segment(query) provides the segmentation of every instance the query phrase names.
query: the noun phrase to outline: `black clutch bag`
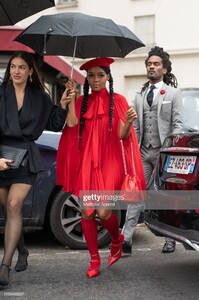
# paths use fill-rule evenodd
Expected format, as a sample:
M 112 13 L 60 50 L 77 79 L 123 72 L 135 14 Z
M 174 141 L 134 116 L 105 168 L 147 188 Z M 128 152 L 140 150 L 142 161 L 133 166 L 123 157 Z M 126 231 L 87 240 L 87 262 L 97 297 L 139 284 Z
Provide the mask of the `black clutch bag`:
M 8 166 L 13 169 L 19 168 L 21 166 L 25 166 L 27 162 L 28 158 L 28 150 L 5 145 L 0 145 L 0 157 L 3 158 L 13 160 L 13 162 L 11 163 L 7 163 Z

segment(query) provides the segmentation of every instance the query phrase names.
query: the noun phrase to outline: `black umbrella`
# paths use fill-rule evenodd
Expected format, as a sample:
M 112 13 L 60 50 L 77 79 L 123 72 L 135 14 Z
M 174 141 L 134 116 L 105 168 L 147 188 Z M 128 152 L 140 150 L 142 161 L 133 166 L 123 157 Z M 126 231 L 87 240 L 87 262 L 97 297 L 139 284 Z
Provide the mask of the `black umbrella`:
M 125 57 L 130 52 L 144 45 L 140 39 L 131 31 L 125 27 L 118 25 L 110 19 L 92 16 L 80 13 L 61 13 L 59 14 L 42 16 L 21 33 L 15 40 L 30 47 L 31 48 L 41 55 L 61 55 L 82 58 L 102 57 L 106 56 L 121 57 Z
M 54 0 L 0 0 L 0 26 L 3 26 L 12 25 L 18 22 L 23 19 L 28 17 L 38 12 L 51 7 L 55 6 Z
M 110 19 L 92 16 L 80 13 L 59 13 L 61 14 L 43 16 L 33 23 L 18 36 L 14 39 L 17 41 L 28 46 L 41 55 L 55 55 L 72 56 L 73 60 L 71 72 L 71 78 L 73 77 L 74 57 L 82 58 L 103 57 L 109 56 L 116 57 L 125 57 L 130 52 L 145 45 L 142 42 L 134 33 L 124 26 L 118 25 Z

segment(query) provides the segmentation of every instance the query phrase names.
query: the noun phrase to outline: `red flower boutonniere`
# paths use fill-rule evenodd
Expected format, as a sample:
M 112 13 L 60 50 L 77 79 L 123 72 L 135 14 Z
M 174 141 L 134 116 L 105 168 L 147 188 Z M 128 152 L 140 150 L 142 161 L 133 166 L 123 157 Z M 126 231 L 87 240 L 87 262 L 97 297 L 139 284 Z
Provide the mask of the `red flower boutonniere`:
M 161 90 L 160 93 L 162 95 L 164 95 L 165 94 L 165 90 Z

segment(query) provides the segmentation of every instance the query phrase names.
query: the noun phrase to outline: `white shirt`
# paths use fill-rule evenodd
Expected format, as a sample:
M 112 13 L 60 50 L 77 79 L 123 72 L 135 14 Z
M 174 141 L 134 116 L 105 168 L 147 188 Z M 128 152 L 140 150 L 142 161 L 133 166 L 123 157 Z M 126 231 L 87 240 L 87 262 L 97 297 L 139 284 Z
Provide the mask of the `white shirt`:
M 164 82 L 162 81 L 159 82 L 155 84 L 151 84 L 150 83 L 149 88 L 147 93 L 147 95 L 150 90 L 151 85 L 154 85 L 155 87 L 153 90 L 153 95 L 154 93 L 153 99 L 155 99 L 155 98 L 160 90 L 161 90 L 162 86 Z

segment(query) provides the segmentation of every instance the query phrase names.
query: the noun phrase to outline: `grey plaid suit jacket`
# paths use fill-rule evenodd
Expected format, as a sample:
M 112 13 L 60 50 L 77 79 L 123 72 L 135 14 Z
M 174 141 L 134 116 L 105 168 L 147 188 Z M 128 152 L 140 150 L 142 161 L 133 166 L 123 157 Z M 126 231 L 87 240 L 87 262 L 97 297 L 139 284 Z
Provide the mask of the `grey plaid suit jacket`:
M 158 130 L 162 146 L 164 140 L 168 135 L 173 134 L 177 134 L 182 132 L 183 126 L 182 118 L 183 112 L 181 90 L 167 85 L 164 83 L 160 91 L 156 97 L 158 97 L 158 110 L 157 108 Z M 138 140 L 140 146 L 143 138 L 143 111 L 144 101 L 146 97 L 147 90 L 143 93 L 137 93 L 135 99 L 133 103 L 138 116 L 137 120 L 134 121 L 134 126 Z

